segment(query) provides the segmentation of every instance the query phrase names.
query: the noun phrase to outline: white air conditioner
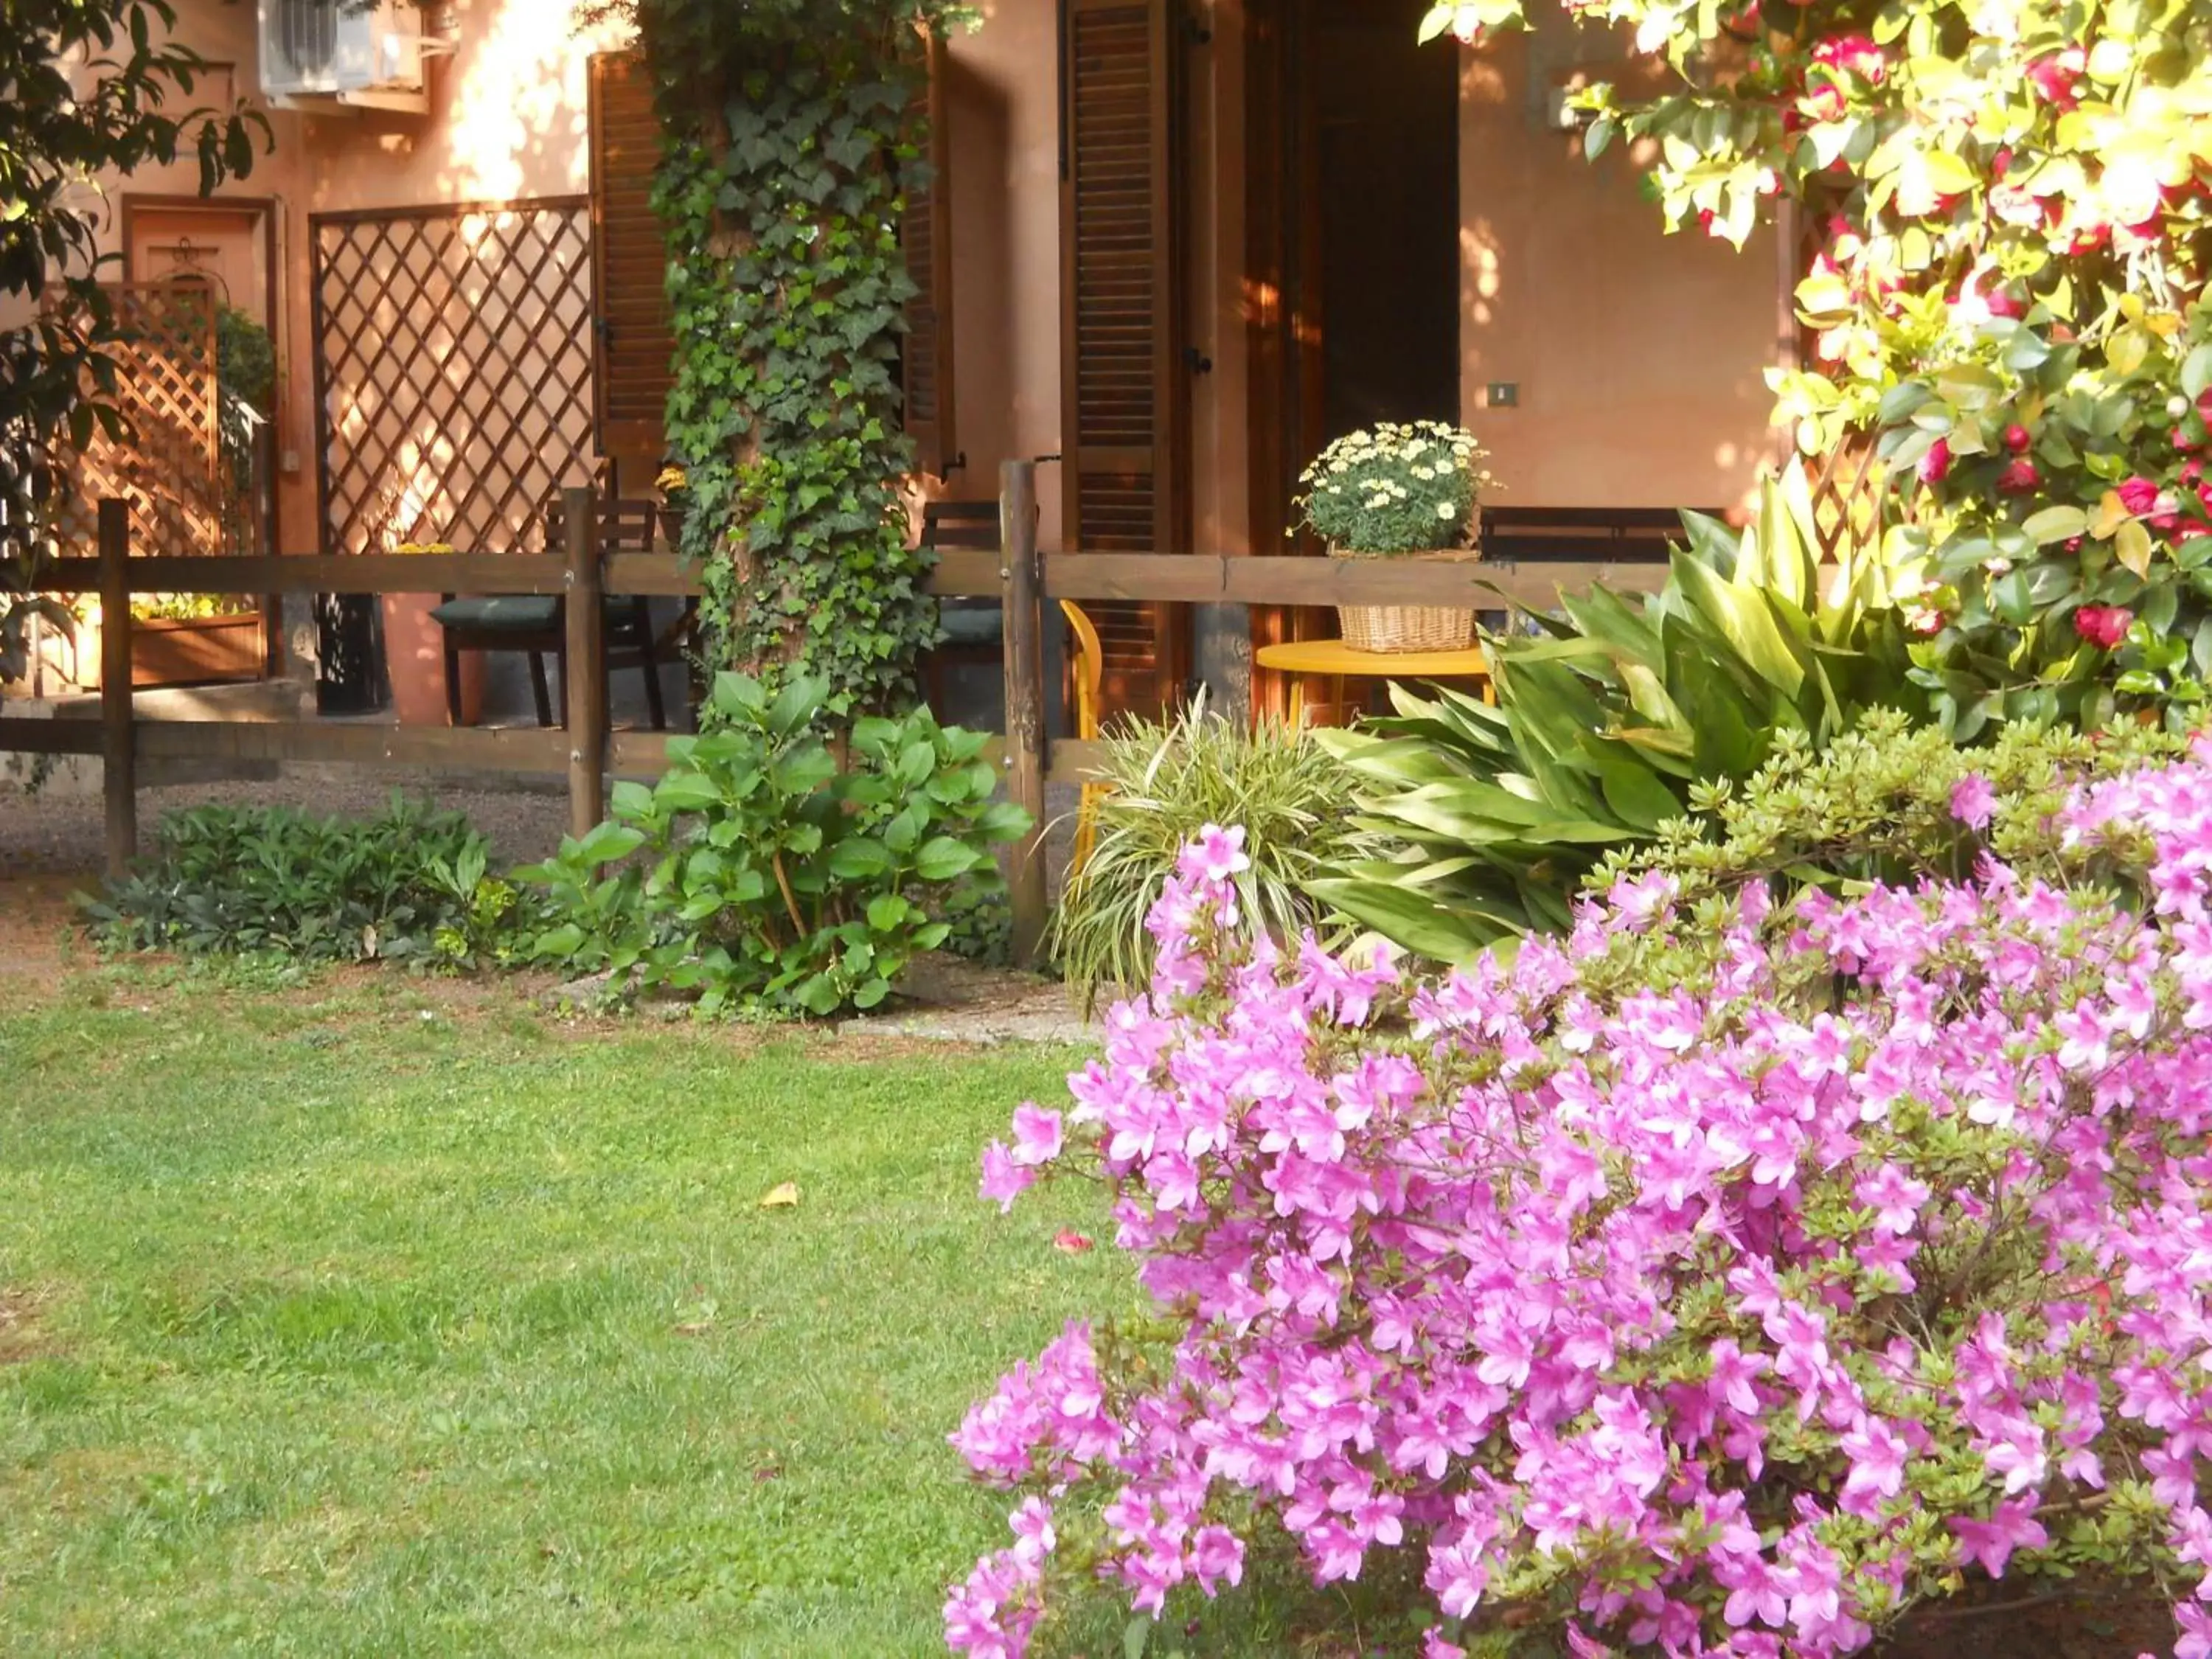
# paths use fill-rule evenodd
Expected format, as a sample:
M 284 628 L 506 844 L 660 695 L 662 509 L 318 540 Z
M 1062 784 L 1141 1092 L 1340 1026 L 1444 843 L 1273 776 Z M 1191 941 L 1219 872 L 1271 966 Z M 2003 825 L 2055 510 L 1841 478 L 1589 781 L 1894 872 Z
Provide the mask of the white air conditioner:
M 404 0 L 258 0 L 260 85 L 277 106 L 319 110 L 368 108 L 427 113 L 423 59 L 430 53 L 451 49 L 447 43 L 424 36 L 419 7 Z

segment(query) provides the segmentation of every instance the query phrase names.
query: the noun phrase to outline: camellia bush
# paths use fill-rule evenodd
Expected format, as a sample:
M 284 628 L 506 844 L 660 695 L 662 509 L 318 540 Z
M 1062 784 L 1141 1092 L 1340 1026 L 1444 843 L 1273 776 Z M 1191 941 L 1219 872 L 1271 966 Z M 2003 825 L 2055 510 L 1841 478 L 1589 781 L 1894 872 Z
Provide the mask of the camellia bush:
M 1158 1331 L 1075 1324 L 970 1412 L 953 1443 L 980 1477 L 1021 1493 L 1010 1547 L 982 1559 L 945 1605 L 951 1649 L 993 1656 L 1030 1651 L 1060 1606 L 1103 1578 L 1155 1617 L 1237 1583 L 1253 1561 L 1291 1550 L 1316 1583 L 1407 1583 L 1426 1659 L 1647 1651 L 1766 1658 L 1858 1652 L 1910 1609 L 1991 1577 L 2089 1575 L 2172 1600 L 2181 1659 L 2212 1656 L 2212 1517 L 2200 1504 L 2212 1411 L 2199 1360 L 2211 1345 L 2212 752 L 2191 759 L 2132 769 L 2072 792 L 2052 822 L 2063 883 L 1979 860 L 1972 877 L 1802 896 L 1786 913 L 1748 884 L 1717 930 L 1678 913 L 1664 874 L 1624 881 L 1561 942 L 1540 939 L 1438 981 L 1244 940 L 1233 925 L 1241 837 L 1212 830 L 1190 848 L 1152 920 L 1161 945 L 1150 995 L 1117 1008 L 1066 1110 L 1024 1106 L 984 1158 L 982 1194 L 1008 1205 L 1041 1176 L 1095 1174 L 1112 1190 L 1117 1245 L 1138 1257 Z M 1988 789 L 1953 785 L 1962 830 L 1987 818 Z M 1650 953 L 1672 953 L 1664 976 L 1626 971 Z
M 1741 245 L 1776 203 L 1789 201 L 1817 237 L 1796 296 L 1815 348 L 1802 371 L 1776 374 L 1781 409 L 1810 454 L 1871 442 L 1934 559 L 1919 663 L 1946 719 L 1968 734 L 1994 717 L 2108 720 L 2118 708 L 2197 704 L 2212 669 L 2211 306 L 2203 289 L 2212 218 L 2212 29 L 2191 0 L 1895 0 L 1876 8 L 1855 1 L 1566 0 L 1577 21 L 1631 29 L 1639 50 L 1663 53 L 1680 78 L 1665 94 L 1626 101 L 1607 86 L 1589 93 L 1591 155 L 1622 135 L 1643 146 L 1669 227 L 1701 228 Z M 1522 0 L 1452 0 L 1432 9 L 1425 27 L 1475 40 L 1522 22 Z

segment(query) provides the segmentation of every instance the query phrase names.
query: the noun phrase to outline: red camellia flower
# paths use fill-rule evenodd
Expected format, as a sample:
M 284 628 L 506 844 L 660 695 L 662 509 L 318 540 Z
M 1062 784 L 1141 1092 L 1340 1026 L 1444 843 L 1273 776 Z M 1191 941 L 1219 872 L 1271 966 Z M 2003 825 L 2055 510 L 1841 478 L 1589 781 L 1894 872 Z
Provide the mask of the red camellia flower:
M 2078 86 L 2086 67 L 2086 55 L 2079 46 L 2070 46 L 2036 60 L 2027 66 L 2027 76 L 2043 100 L 2062 112 L 2073 110 L 2080 102 Z
M 2000 491 L 2009 494 L 2024 494 L 2033 490 L 2039 484 L 2039 475 L 2033 463 L 2023 456 L 2008 464 L 1997 477 L 1996 486 Z
M 2212 427 L 2212 387 L 2209 387 L 2198 395 L 2196 406 L 2200 418 L 2205 422 L 2209 427 Z
M 2116 649 L 2124 641 L 2134 619 L 2133 612 L 2125 607 L 2089 605 L 2078 608 L 2074 614 L 2073 622 L 2075 631 L 2084 641 L 2106 650 Z
M 2156 483 L 2138 475 L 2129 478 L 2118 486 L 2116 493 L 2129 513 L 2155 529 L 2169 532 L 2179 526 L 2179 507 L 2172 497 L 2164 495 Z
M 1811 55 L 1813 63 L 1834 73 L 1852 75 L 1870 86 L 1880 86 L 1886 81 L 1887 65 L 1885 55 L 1871 38 L 1862 33 L 1831 37 L 1816 45 Z
M 2003 441 L 2007 448 L 2015 454 L 2024 453 L 2030 447 L 2033 441 L 2032 434 L 2023 424 L 2015 422 L 2008 427 L 2003 436 Z
M 1932 487 L 1940 484 L 1948 474 L 1952 462 L 1952 454 L 1947 440 L 1939 437 L 1923 457 L 1917 465 L 1917 475 L 1922 484 Z

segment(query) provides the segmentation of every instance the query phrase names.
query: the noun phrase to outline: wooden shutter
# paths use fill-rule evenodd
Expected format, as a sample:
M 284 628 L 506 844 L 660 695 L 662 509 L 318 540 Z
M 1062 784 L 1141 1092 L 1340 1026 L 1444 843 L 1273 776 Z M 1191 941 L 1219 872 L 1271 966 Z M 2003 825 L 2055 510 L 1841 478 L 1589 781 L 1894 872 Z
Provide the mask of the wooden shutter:
M 642 60 L 631 53 L 599 54 L 591 59 L 589 121 L 592 245 L 595 435 L 601 453 L 655 466 L 663 456 L 665 408 L 672 380 L 673 340 L 665 289 L 667 249 L 662 224 L 652 208 L 652 190 L 662 149 L 650 78 Z
M 1179 134 L 1182 49 L 1170 0 L 1062 0 L 1062 445 L 1066 545 L 1085 552 L 1186 552 L 1189 546 L 1188 368 L 1185 362 Z M 1180 696 L 1186 630 L 1175 607 L 1115 601 L 1087 605 L 1103 641 L 1107 708 L 1156 710 Z
M 917 291 L 907 307 L 907 331 L 900 347 L 905 428 L 914 443 L 916 466 L 941 478 L 965 461 L 957 446 L 953 369 L 952 257 L 953 228 L 945 77 L 945 44 L 932 36 L 927 45 L 927 80 L 925 97 L 927 177 L 908 191 L 901 237 L 907 268 Z

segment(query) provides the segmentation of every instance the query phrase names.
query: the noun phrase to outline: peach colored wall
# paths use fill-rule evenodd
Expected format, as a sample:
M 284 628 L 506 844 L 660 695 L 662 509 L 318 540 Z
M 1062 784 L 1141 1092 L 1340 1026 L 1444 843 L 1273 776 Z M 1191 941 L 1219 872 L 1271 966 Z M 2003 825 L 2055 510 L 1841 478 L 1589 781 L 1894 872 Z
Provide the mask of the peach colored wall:
M 1056 21 L 1053 6 L 1043 0 L 983 0 L 980 30 L 957 34 L 949 44 L 948 125 L 951 235 L 954 238 L 953 313 L 957 442 L 969 459 L 966 471 L 949 481 L 945 494 L 966 500 L 996 495 L 1000 461 L 1054 453 L 1060 449 L 1060 319 Z M 1060 468 L 1046 465 L 1038 473 L 1042 545 L 1058 549 L 1062 522 Z
M 1462 407 L 1465 420 L 1488 447 L 1507 501 L 1534 506 L 1734 506 L 1748 492 L 1759 465 L 1776 453 L 1763 371 L 1781 349 L 1776 256 L 1771 232 L 1760 231 L 1742 252 L 1692 231 L 1666 236 L 1657 207 L 1638 194 L 1636 161 L 1616 146 L 1594 166 L 1583 160 L 1577 138 L 1543 127 L 1543 85 L 1574 74 L 1576 55 L 1605 52 L 1603 41 L 1579 39 L 1557 17 L 1465 55 L 1462 82 Z M 1490 382 L 1517 383 L 1517 408 L 1484 407 Z M 1620 72 L 1619 62 L 1587 68 L 1595 78 Z

